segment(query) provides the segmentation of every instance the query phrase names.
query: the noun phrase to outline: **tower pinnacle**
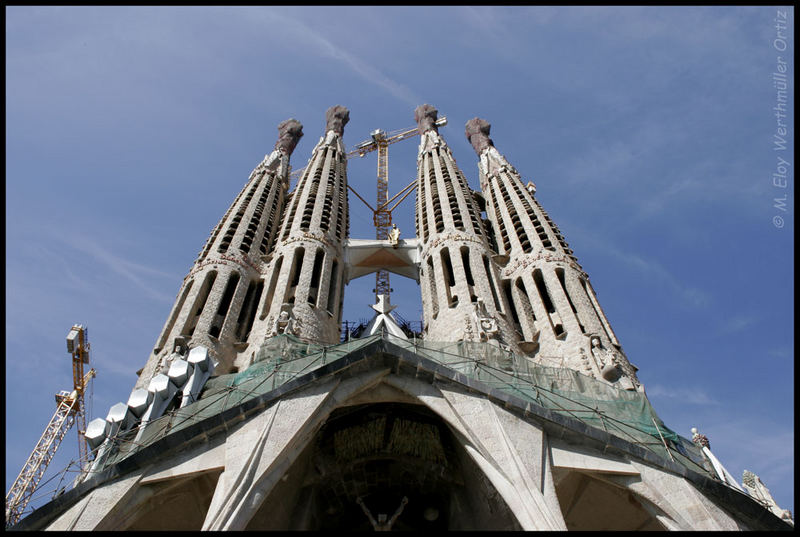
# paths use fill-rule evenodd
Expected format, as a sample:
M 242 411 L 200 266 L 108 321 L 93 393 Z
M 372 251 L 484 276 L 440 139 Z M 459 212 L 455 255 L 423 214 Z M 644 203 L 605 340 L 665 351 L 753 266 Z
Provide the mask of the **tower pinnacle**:
M 420 135 L 422 135 L 431 130 L 438 133 L 438 128 L 435 123 L 438 115 L 438 110 L 430 104 L 424 104 L 419 106 L 415 110 L 415 121 L 417 122 Z
M 336 105 L 329 108 L 326 112 L 326 131 L 333 131 L 340 136 L 343 136 L 344 127 L 349 121 L 349 110 L 345 107 L 340 105 Z
M 291 155 L 300 139 L 303 135 L 303 125 L 293 117 L 280 123 L 278 127 L 279 134 L 279 138 L 275 145 L 275 149 L 279 150 L 284 154 Z

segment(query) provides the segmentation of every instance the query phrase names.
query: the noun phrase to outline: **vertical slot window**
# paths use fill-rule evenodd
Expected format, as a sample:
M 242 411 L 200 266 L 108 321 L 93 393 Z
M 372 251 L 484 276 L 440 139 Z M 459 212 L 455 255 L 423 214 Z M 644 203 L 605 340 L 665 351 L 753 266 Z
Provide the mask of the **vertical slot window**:
M 255 317 L 258 303 L 264 287 L 264 282 L 262 279 L 250 282 L 247 289 L 244 301 L 237 320 L 237 324 L 236 337 L 237 341 L 246 341 L 252 327 Z
M 265 301 L 260 315 L 260 319 L 264 319 L 270 309 L 281 268 L 282 266 L 283 256 L 279 256 L 272 271 L 271 277 Z
M 299 282 L 302 265 L 305 251 L 304 248 L 297 248 L 295 251 L 294 261 L 291 270 L 289 284 L 286 290 L 286 296 L 283 303 L 294 304 L 296 288 Z
M 521 314 L 520 325 L 525 339 L 529 341 L 533 339 L 536 329 L 535 323 L 536 319 L 525 284 L 521 277 L 516 280 L 515 285 L 517 292 L 517 300 Z
M 321 275 L 324 258 L 324 251 L 320 248 L 318 248 L 315 253 L 310 284 L 310 288 L 308 294 L 307 302 L 313 306 L 316 306 L 317 299 L 320 279 Z
M 217 275 L 217 271 L 211 271 L 206 277 L 196 298 L 185 325 L 181 335 L 188 337 L 192 336 L 196 326 L 204 308 L 211 289 L 215 281 Z
M 561 322 L 553 322 L 553 316 L 557 313 L 549 293 L 541 271 L 540 269 L 536 269 L 533 274 L 535 284 L 541 300 L 547 311 L 550 316 L 551 324 L 553 327 L 554 333 L 557 338 L 564 337 L 566 333 Z
M 512 319 L 515 325 L 519 326 L 520 320 L 513 298 L 511 286 L 507 279 L 502 282 L 502 289 L 509 306 L 510 314 L 511 312 Z
M 327 301 L 327 311 L 332 314 L 333 314 L 336 302 L 337 287 L 338 273 L 338 261 L 334 259 L 332 263 L 329 286 Z
M 579 325 L 581 332 L 585 334 L 586 331 L 580 318 L 578 311 L 575 306 L 571 298 L 566 286 L 565 277 L 565 272 L 563 268 L 557 268 L 555 271 L 564 293 L 571 308 Z
M 491 266 L 489 260 L 486 256 L 482 256 L 483 264 L 489 286 L 491 291 L 495 306 L 495 310 L 502 312 L 502 309 L 498 295 L 494 278 L 491 270 Z
M 455 279 L 452 265 L 448 249 L 444 247 L 440 252 L 440 258 L 446 281 L 445 282 L 445 288 L 447 292 L 448 302 L 448 307 L 453 308 L 458 304 L 458 296 L 452 294 L 455 283 Z
M 227 283 L 217 310 L 208 334 L 214 337 L 219 337 L 220 334 L 231 303 L 240 279 L 240 275 L 237 273 L 233 273 L 229 278 Z

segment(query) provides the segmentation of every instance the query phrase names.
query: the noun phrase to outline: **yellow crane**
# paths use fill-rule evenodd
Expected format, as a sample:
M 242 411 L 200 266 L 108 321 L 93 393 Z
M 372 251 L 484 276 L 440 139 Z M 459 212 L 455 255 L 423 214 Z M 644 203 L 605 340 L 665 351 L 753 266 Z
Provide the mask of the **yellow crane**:
M 378 150 L 377 165 L 377 193 L 376 208 L 372 208 L 355 190 L 351 189 L 373 212 L 373 218 L 376 229 L 376 239 L 385 240 L 389 238 L 389 234 L 392 228 L 392 212 L 413 190 L 416 185 L 416 180 L 407 186 L 390 199 L 388 195 L 388 145 L 410 138 L 419 134 L 418 127 L 414 127 L 388 133 L 380 129 L 376 129 L 370 133 L 371 138 L 356 145 L 354 150 L 348 152 L 347 157 L 350 158 L 356 155 L 363 158 L 367 153 Z M 388 271 L 381 270 L 376 273 L 376 285 L 375 290 L 376 302 L 380 295 L 387 295 L 387 302 L 391 291 Z M 437 126 L 447 125 L 447 119 L 443 116 L 436 121 Z M 400 195 L 404 196 L 389 209 L 388 205 Z
M 348 184 L 348 188 L 373 211 L 373 219 L 376 230 L 376 239 L 385 240 L 389 238 L 389 234 L 392 228 L 392 212 L 414 189 L 416 185 L 416 180 L 404 188 L 389 200 L 388 193 L 388 145 L 410 138 L 419 134 L 417 127 L 388 132 L 378 128 L 370 133 L 371 138 L 356 145 L 354 149 L 346 154 L 348 159 L 356 155 L 363 158 L 367 153 L 378 150 L 377 169 L 377 193 L 376 208 L 374 208 Z M 375 289 L 376 303 L 380 295 L 386 295 L 388 300 L 390 293 L 389 275 L 388 271 L 381 270 L 376 273 L 376 285 Z M 447 119 L 443 116 L 436 121 L 435 125 L 442 126 L 447 124 Z M 302 173 L 304 168 L 291 172 L 293 177 Z M 401 199 L 390 208 L 389 204 L 402 195 Z
M 67 337 L 67 348 L 72 357 L 73 375 L 73 391 L 60 391 L 55 397 L 57 408 L 41 437 L 6 496 L 6 527 L 11 526 L 19 520 L 64 437 L 73 424 L 77 422 L 79 446 L 79 463 L 82 467 L 88 460 L 88 452 L 84 435 L 86 430 L 84 393 L 89 382 L 97 373 L 92 368 L 84 375 L 84 365 L 89 363 L 89 347 L 86 328 L 81 325 L 74 325 Z

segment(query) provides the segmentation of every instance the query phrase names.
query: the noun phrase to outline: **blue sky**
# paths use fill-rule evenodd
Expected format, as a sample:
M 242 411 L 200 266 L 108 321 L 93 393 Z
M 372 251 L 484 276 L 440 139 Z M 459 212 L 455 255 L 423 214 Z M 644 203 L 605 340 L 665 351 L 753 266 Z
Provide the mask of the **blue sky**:
M 104 417 L 111 405 L 126 399 L 165 321 L 183 279 L 210 232 L 277 137 L 277 124 L 293 116 L 303 123 L 305 135 L 292 155 L 294 168 L 304 166 L 324 129 L 326 108 L 340 103 L 351 110 L 343 141 L 351 148 L 377 128 L 392 130 L 414 126 L 413 111 L 418 104 L 432 103 L 450 122 L 440 130 L 473 188 L 477 188 L 477 158 L 464 135 L 464 123 L 477 115 L 492 123 L 492 141 L 524 177 L 537 183 L 537 197 L 564 234 L 592 282 L 604 310 L 662 420 L 685 437 L 693 425 L 710 438 L 712 450 L 737 479 L 745 468 L 759 475 L 783 508 L 794 510 L 794 308 L 794 89 L 788 87 L 788 118 L 776 117 L 778 62 L 786 62 L 790 82 L 794 73 L 793 9 L 776 7 L 389 7 L 169 7 L 7 7 L 6 18 L 6 491 L 55 410 L 53 395 L 73 384 L 65 337 L 74 322 L 88 325 L 95 379 L 89 418 Z M 413 139 L 390 146 L 390 195 L 414 180 L 417 143 Z M 347 286 L 344 319 L 370 318 L 374 278 L 369 275 Z M 349 183 L 371 202 L 375 196 L 375 154 L 349 162 Z M 393 276 L 393 301 L 406 319 L 419 319 L 421 310 L 417 283 Z M 351 238 L 374 238 L 371 213 L 351 195 Z M 77 456 L 76 432 L 68 434 L 45 480 Z M 403 238 L 414 237 L 413 195 L 394 212 Z M 781 121 L 787 124 L 787 149 L 777 151 L 773 140 Z M 788 29 L 775 28 L 779 10 L 787 13 Z M 781 165 L 787 169 L 786 188 L 781 185 Z M 789 196 L 782 211 L 774 198 Z M 55 489 L 57 477 L 41 489 Z

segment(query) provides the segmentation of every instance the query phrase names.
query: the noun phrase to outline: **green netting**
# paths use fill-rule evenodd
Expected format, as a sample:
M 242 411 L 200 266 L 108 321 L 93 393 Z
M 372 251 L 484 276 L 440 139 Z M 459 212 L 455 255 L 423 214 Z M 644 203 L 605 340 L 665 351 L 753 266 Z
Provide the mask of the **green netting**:
M 414 342 L 392 339 L 397 345 L 412 349 L 417 353 L 485 383 L 490 386 L 553 410 L 567 414 L 598 428 L 605 428 L 625 426 L 640 440 L 647 440 L 665 438 L 677 443 L 679 436 L 663 424 L 645 396 L 640 392 L 624 390 L 570 369 L 538 365 L 526 357 L 517 355 L 489 343 L 460 342 L 454 343 Z
M 619 389 L 607 383 L 568 369 L 538 365 L 526 357 L 515 355 L 493 344 L 468 342 L 448 343 L 400 339 L 387 334 L 379 334 L 329 346 L 305 342 L 293 336 L 281 335 L 270 339 L 257 351 L 250 366 L 242 372 L 217 376 L 208 381 L 198 401 L 182 409 L 173 410 L 147 425 L 141 437 L 134 444 L 135 430 L 117 437 L 118 448 L 105 459 L 104 466 L 118 462 L 132 452 L 165 436 L 272 390 L 295 378 L 342 357 L 382 338 L 410 352 L 480 381 L 493 388 L 575 419 L 697 469 L 703 469 L 703 458 L 696 446 L 664 425 L 643 393 Z

